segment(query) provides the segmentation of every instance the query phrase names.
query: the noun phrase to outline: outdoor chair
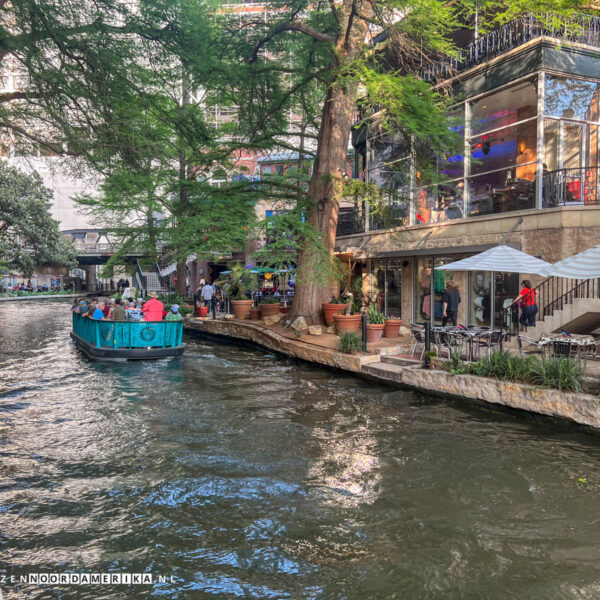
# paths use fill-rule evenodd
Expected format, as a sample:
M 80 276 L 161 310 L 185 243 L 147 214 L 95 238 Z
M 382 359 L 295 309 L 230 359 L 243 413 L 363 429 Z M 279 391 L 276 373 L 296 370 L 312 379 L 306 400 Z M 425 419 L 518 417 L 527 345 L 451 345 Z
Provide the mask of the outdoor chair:
M 473 339 L 473 346 L 474 354 L 476 353 L 478 360 L 480 357 L 480 352 L 482 348 L 487 348 L 488 359 L 491 358 L 492 352 L 496 349 L 502 349 L 502 342 L 506 332 L 490 330 L 482 333 Z
M 420 359 L 422 359 L 425 351 L 424 330 L 422 326 L 412 323 L 410 324 L 411 338 L 411 346 L 409 352 L 412 359 L 419 344 L 423 345 L 421 350 Z
M 466 339 L 460 332 L 452 331 L 441 331 L 436 329 L 434 332 L 435 343 L 438 356 L 441 356 L 443 349 L 446 349 L 448 356 L 449 360 L 454 353 L 462 356 L 465 350 Z
M 543 344 L 538 340 L 519 334 L 517 337 L 517 344 L 520 356 L 523 357 L 525 353 L 529 353 L 540 352 L 543 361 L 545 358 L 545 344 Z
M 577 363 L 580 367 L 583 356 L 583 364 L 582 373 L 585 373 L 587 363 L 588 353 L 586 347 L 571 342 L 567 340 L 556 340 L 552 342 L 553 358 L 559 359 L 560 358 L 564 358 L 576 360 Z

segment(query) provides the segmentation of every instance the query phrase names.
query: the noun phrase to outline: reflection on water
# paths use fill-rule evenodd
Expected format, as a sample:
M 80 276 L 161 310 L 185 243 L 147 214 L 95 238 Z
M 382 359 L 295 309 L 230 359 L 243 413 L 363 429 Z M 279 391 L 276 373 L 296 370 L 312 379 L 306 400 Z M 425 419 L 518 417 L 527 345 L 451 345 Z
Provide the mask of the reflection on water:
M 143 363 L 90 363 L 70 343 L 68 303 L 0 303 L 0 576 L 40 572 L 146 572 L 173 577 L 173 581 L 143 586 L 41 586 L 0 582 L 4 598 L 118 599 L 176 598 L 405 599 L 595 598 L 600 596 L 599 440 L 547 423 L 536 424 L 518 415 L 494 414 L 320 370 L 255 351 L 190 338 L 183 359 Z

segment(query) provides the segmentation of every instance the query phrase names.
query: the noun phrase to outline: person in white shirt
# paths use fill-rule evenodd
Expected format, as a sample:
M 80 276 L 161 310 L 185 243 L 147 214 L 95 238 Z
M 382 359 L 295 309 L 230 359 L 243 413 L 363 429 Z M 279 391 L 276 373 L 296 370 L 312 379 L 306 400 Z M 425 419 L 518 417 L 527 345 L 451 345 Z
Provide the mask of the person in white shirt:
M 210 307 L 211 301 L 213 297 L 214 293 L 214 288 L 207 282 L 202 289 L 201 294 L 201 298 L 205 306 Z

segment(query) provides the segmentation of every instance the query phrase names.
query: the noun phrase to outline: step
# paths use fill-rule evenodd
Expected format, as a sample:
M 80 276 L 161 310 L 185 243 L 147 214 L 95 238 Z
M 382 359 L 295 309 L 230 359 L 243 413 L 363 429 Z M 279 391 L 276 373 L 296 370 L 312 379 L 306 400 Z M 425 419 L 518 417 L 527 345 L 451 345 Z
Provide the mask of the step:
M 389 355 L 381 356 L 381 363 L 391 364 L 401 366 L 418 366 L 422 364 L 422 361 L 417 359 L 412 359 L 399 356 Z
M 361 372 L 383 379 L 400 383 L 402 380 L 403 373 L 406 367 L 404 367 L 397 365 L 385 363 L 372 363 L 361 366 Z

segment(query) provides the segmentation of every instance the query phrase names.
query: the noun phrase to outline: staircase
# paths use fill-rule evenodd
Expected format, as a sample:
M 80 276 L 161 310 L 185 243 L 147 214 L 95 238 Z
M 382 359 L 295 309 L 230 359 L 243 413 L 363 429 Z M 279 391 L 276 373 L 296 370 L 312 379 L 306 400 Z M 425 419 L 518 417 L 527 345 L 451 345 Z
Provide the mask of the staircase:
M 137 265 L 137 269 L 134 278 L 135 283 L 137 288 L 146 292 L 153 291 L 161 293 L 167 291 L 161 284 L 159 277 L 155 271 L 151 271 L 143 270 L 138 260 Z
M 539 309 L 536 319 L 536 326 L 525 331 L 519 326 L 516 306 L 512 313 L 513 333 L 517 334 L 520 330 L 529 337 L 536 339 L 543 333 L 559 332 L 563 330 L 576 334 L 581 333 L 589 333 L 600 328 L 600 279 L 576 280 L 551 277 L 535 288 L 536 294 L 536 299 Z

